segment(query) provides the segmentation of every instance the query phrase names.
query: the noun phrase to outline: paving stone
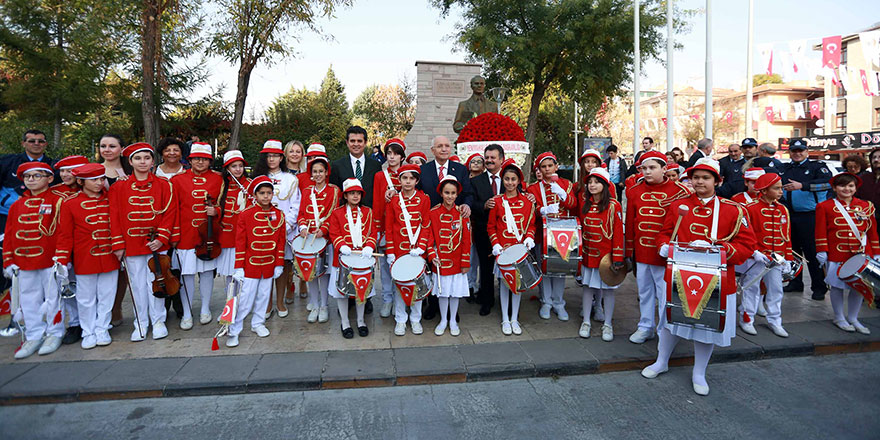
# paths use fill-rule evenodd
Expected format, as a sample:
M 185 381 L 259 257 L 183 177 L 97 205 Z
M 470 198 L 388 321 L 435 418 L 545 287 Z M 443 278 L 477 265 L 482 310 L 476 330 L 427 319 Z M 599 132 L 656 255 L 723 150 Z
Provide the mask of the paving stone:
M 458 347 L 468 373 L 468 380 L 486 380 L 531 377 L 535 376 L 535 369 L 529 357 L 523 350 L 518 343 L 508 342 L 463 346 Z
M 17 378 L 37 365 L 36 363 L 11 363 L 0 365 L 0 387 Z
M 458 349 L 454 347 L 444 346 L 446 347 L 423 347 L 394 349 L 394 363 L 396 374 L 398 378 L 410 376 L 438 376 L 460 374 L 466 374 L 467 371 Z
M 628 335 L 622 335 L 609 342 L 604 342 L 599 336 L 588 339 L 579 339 L 579 341 L 592 356 L 599 361 L 599 371 L 611 371 L 630 370 L 645 366 L 656 359 L 657 354 L 656 350 L 657 342 L 656 338 L 641 344 L 634 344 L 629 342 Z
M 327 356 L 327 352 L 305 352 L 303 353 L 277 353 L 263 355 L 256 367 L 248 379 L 247 391 L 294 391 L 316 389 L 320 388 L 322 374 Z
M 235 393 L 245 392 L 247 381 L 260 359 L 260 355 L 223 355 L 221 356 L 200 357 L 190 359 L 169 382 L 165 389 L 165 394 L 171 396 Z
M 83 392 L 94 393 L 119 393 L 140 391 L 157 390 L 161 391 L 191 358 L 155 358 L 151 359 L 124 360 L 112 362 L 109 367 L 83 387 Z
M 78 361 L 76 362 L 47 362 L 37 365 L 3 386 L 0 390 L 0 397 L 6 398 L 15 397 L 40 397 L 51 396 L 59 398 L 74 398 L 83 388 L 87 384 L 117 361 Z
M 743 337 L 739 335 L 731 340 L 731 345 L 727 347 L 715 347 L 710 362 L 732 362 L 745 361 L 759 359 L 763 354 L 763 350 L 761 346 Z M 688 344 L 692 346 L 693 344 Z
M 742 338 L 760 346 L 763 352 L 763 357 L 784 357 L 808 355 L 813 353 L 813 344 L 802 337 L 789 331 L 789 338 L 782 338 L 775 335 L 766 324 L 756 324 L 757 335 L 749 335 L 742 332 L 737 333 L 738 339 Z M 788 325 L 783 325 L 788 330 Z
M 567 375 L 594 373 L 599 369 L 599 361 L 585 349 L 582 343 L 576 339 L 570 338 L 568 339 L 559 339 L 535 341 L 527 341 L 519 342 L 520 347 L 529 357 L 535 368 L 536 376 Z
M 322 386 L 328 387 L 347 386 L 362 386 L 389 385 L 393 384 L 394 376 L 393 351 L 389 349 L 376 350 L 333 351 L 328 354 L 322 377 Z
M 786 324 L 785 327 L 788 332 L 809 341 L 816 347 L 830 346 L 851 345 L 857 346 L 867 341 L 866 336 L 853 332 L 846 332 L 838 328 L 829 320 L 823 321 L 809 321 Z

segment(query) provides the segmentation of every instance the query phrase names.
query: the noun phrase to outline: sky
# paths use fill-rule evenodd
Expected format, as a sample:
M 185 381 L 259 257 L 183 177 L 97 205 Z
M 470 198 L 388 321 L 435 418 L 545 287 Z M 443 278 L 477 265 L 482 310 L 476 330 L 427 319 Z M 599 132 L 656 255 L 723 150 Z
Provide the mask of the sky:
M 344 86 L 350 103 L 371 84 L 394 84 L 405 76 L 415 80 L 417 60 L 461 62 L 467 54 L 456 51 L 450 37 L 460 17 L 454 12 L 445 18 L 425 0 L 354 0 L 354 6 L 337 12 L 334 18 L 320 22 L 325 35 L 332 40 L 306 32 L 295 44 L 295 55 L 275 60 L 271 65 L 261 62 L 253 72 L 249 89 L 245 119 L 258 118 L 274 99 L 294 87 L 317 89 L 328 68 L 332 67 Z M 880 1 L 862 0 L 833 1 L 805 0 L 755 0 L 754 73 L 763 72 L 757 51 L 760 43 L 774 43 L 777 50 L 783 49 L 789 40 L 808 39 L 811 44 L 826 36 L 856 33 L 880 21 Z M 714 0 L 712 4 L 712 32 L 713 86 L 725 88 L 744 88 L 747 45 L 748 0 Z M 688 85 L 704 89 L 706 16 L 699 14 L 693 17 L 690 32 L 675 39 L 685 46 L 674 53 L 673 70 L 676 85 Z M 206 62 L 211 75 L 210 82 L 195 92 L 197 97 L 206 93 L 223 85 L 223 100 L 234 101 L 237 67 L 219 58 L 209 58 Z M 662 86 L 666 80 L 666 70 L 659 62 L 649 61 L 642 66 L 642 89 Z M 704 9 L 706 0 L 679 0 L 675 6 L 691 9 Z M 808 56 L 821 56 L 821 52 L 808 50 Z

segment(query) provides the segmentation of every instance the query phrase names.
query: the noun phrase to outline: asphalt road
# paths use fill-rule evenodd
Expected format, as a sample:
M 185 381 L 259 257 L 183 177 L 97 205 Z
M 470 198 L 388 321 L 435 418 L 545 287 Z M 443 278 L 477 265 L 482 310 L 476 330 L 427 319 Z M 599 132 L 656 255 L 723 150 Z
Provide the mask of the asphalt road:
M 178 398 L 170 398 L 0 407 L 0 434 L 4 439 L 143 438 L 237 439 L 241 438 L 354 439 L 672 439 L 880 439 L 880 420 L 876 417 L 880 396 L 875 366 L 880 364 L 880 353 L 795 358 L 709 365 L 710 397 L 699 397 L 690 390 L 690 367 L 676 368 L 654 380 L 643 379 L 636 371 L 582 376 L 443 385 Z

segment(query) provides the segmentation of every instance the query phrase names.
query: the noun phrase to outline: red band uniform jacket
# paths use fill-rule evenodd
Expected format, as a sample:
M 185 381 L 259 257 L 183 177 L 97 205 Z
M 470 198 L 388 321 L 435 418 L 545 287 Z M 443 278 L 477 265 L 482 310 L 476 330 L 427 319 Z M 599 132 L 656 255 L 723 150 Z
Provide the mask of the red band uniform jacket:
M 430 233 L 430 226 L 428 222 L 430 211 L 430 198 L 421 191 L 416 189 L 413 195 L 408 198 L 400 193 L 387 204 L 385 216 L 386 252 L 399 257 L 411 251 L 411 246 L 405 223 L 403 211 L 400 204 L 400 197 L 402 197 L 407 211 L 411 216 L 410 223 L 416 242 L 415 247 L 427 251 Z
M 471 229 L 469 219 L 464 219 L 456 207 L 449 209 L 441 204 L 431 209 L 429 222 L 431 241 L 432 245 L 428 249 L 428 261 L 438 258 L 440 262 L 439 275 L 448 276 L 459 274 L 470 269 Z
M 787 260 L 793 260 L 791 241 L 791 229 L 789 212 L 785 206 L 777 202 L 770 204 L 759 198 L 745 206 L 749 216 L 749 220 L 756 237 L 756 248 L 769 258 L 772 253 L 780 254 Z
M 581 252 L 582 266 L 590 268 L 598 268 L 600 260 L 607 254 L 611 253 L 612 262 L 623 262 L 624 256 L 624 239 L 622 206 L 617 200 L 611 199 L 605 211 L 599 211 L 598 205 L 594 203 L 584 214 L 583 209 L 586 202 L 581 198 L 577 211 L 579 221 L 581 225 L 582 241 Z
M 62 203 L 58 231 L 56 256 L 60 264 L 65 265 L 72 262 L 77 274 L 83 275 L 104 273 L 120 269 L 119 261 L 112 251 L 112 236 L 110 227 L 111 211 L 110 201 L 107 191 L 103 191 L 99 197 L 94 198 L 82 193 Z
M 325 229 L 325 235 L 329 235 L 333 245 L 334 254 L 332 267 L 339 267 L 339 258 L 340 254 L 339 249 L 343 246 L 348 246 L 353 250 L 358 250 L 364 247 L 371 247 L 376 250 L 376 240 L 375 233 L 373 229 L 372 212 L 368 207 L 360 206 L 356 209 L 352 208 L 352 215 L 356 218 L 359 211 L 361 218 L 361 236 L 363 241 L 362 246 L 356 246 L 355 247 L 346 216 L 347 208 L 347 204 L 335 209 L 331 214 L 329 224 L 321 227 Z
M 267 279 L 272 278 L 276 266 L 283 266 L 286 234 L 286 226 L 284 214 L 275 207 L 264 208 L 254 205 L 240 212 L 238 217 L 237 228 L 235 236 L 236 243 L 235 247 L 236 251 L 235 269 L 244 269 L 245 277 L 255 279 Z
M 243 176 L 238 180 L 242 186 L 231 179 L 222 208 L 222 215 L 220 223 L 221 229 L 218 240 L 222 248 L 234 248 L 236 244 L 236 229 L 239 214 L 248 207 L 253 205 L 253 199 L 247 193 L 246 189 L 251 180 Z M 239 196 L 245 193 L 242 204 L 239 203 Z
M 193 249 L 202 242 L 197 228 L 207 221 L 206 206 L 206 196 L 210 197 L 212 204 L 217 205 L 223 183 L 222 176 L 215 171 L 210 170 L 198 175 L 190 169 L 171 178 L 174 189 L 176 201 L 178 205 L 178 221 L 173 232 L 173 237 L 179 237 L 179 242 L 176 246 L 180 249 Z
M 659 247 L 657 237 L 673 202 L 688 197 L 689 193 L 686 187 L 679 183 L 666 179 L 661 183 L 653 185 L 644 180 L 626 190 L 627 206 L 625 217 L 625 250 L 626 256 L 633 258 L 635 262 L 659 266 L 666 266 L 666 260 L 658 255 Z
M 854 234 L 832 199 L 827 200 L 817 205 L 815 235 L 817 252 L 827 252 L 828 261 L 842 263 L 856 254 L 863 253 L 872 256 L 880 254 L 880 243 L 878 243 L 878 235 L 874 225 L 875 217 L 875 208 L 871 202 L 860 199 L 854 197 L 848 206 L 841 202 L 845 207 L 860 234 L 867 234 L 865 246 L 863 249 L 859 237 Z
M 55 254 L 60 207 L 63 200 L 59 195 L 47 189 L 35 196 L 27 189 L 22 195 L 10 208 L 5 229 L 3 248 L 4 268 L 14 264 L 22 270 L 36 270 L 48 268 L 54 264 L 52 259 Z
M 494 196 L 495 205 L 489 213 L 487 228 L 492 245 L 499 245 L 504 248 L 523 242 L 516 239 L 516 235 L 508 232 L 505 219 L 505 210 L 503 204 L 504 199 L 508 202 L 515 222 L 515 226 L 522 236 L 522 240 L 529 238 L 534 239 L 536 230 L 534 221 L 535 215 L 535 205 L 523 194 L 518 194 L 511 198 L 503 194 Z

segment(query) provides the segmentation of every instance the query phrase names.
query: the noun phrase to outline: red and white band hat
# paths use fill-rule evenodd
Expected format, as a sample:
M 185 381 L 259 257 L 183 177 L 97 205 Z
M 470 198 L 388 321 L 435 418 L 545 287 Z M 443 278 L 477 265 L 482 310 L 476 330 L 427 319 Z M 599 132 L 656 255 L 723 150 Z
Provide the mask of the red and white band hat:
M 325 156 L 326 158 L 326 150 L 325 146 L 319 143 L 313 143 L 308 146 L 306 157 Z
M 54 174 L 53 170 L 51 166 L 45 163 L 41 162 L 25 162 L 20 165 L 17 169 L 16 174 L 19 180 L 23 180 L 23 174 L 34 171 L 41 171 L 52 175 Z
M 268 153 L 283 154 L 283 147 L 281 141 L 273 139 L 270 139 L 265 142 L 263 147 L 260 153 Z
M 668 159 L 666 155 L 656 150 L 652 150 L 643 154 L 640 156 L 639 165 L 643 165 L 646 160 L 655 160 L 659 162 L 663 167 L 667 166 L 667 161 Z
M 72 155 L 74 156 L 69 156 L 62 159 L 57 162 L 54 167 L 58 170 L 71 170 L 75 168 L 89 163 L 89 160 L 85 156 L 79 155 Z
M 442 189 L 444 185 L 451 182 L 455 184 L 459 193 L 462 191 L 462 185 L 457 179 L 454 175 L 448 174 L 440 181 L 437 187 L 437 193 L 442 195 Z
M 150 144 L 143 142 L 138 142 L 140 143 L 135 143 L 128 146 L 123 150 L 123 156 L 129 158 L 135 154 L 141 152 L 145 151 L 150 152 L 153 157 L 155 157 L 155 153 L 152 146 Z
M 545 152 L 538 155 L 535 161 L 535 168 L 539 167 L 542 162 L 547 159 L 551 159 L 555 162 L 553 163 L 558 163 L 557 157 L 551 152 Z M 583 155 L 582 158 L 584 157 Z M 600 161 L 601 163 L 601 158 Z
M 242 154 L 240 150 L 230 150 L 225 153 L 223 159 L 224 159 L 223 168 L 228 166 L 237 161 L 242 161 L 246 167 L 248 165 Z
M 397 138 L 393 138 L 388 140 L 387 140 L 384 145 L 382 150 L 387 156 L 387 149 L 390 145 L 395 144 L 399 145 L 403 150 L 405 155 L 406 147 L 406 146 L 403 140 Z
M 359 180 L 355 178 L 347 178 L 343 183 L 343 194 L 352 191 L 359 191 L 363 193 L 365 192 Z
M 399 167 L 398 172 L 398 176 L 401 176 L 406 173 L 414 173 L 418 179 L 420 176 L 420 166 L 413 164 L 406 164 Z
M 759 178 L 766 173 L 764 169 L 759 167 L 748 168 L 744 173 L 744 179 L 746 180 L 755 181 Z
M 263 175 L 257 177 L 250 182 L 246 191 L 251 194 L 256 195 L 257 190 L 264 185 L 268 185 L 274 192 L 274 185 L 272 181 L 268 176 Z
M 581 155 L 580 160 L 581 161 L 582 161 L 587 157 L 595 157 L 600 164 L 603 162 L 600 154 L 598 150 L 594 149 L 586 149 L 586 151 L 585 149 Z M 555 155 L 554 158 L 555 160 Z
M 311 173 L 311 167 L 312 163 L 316 162 L 320 162 L 324 163 L 327 171 L 328 177 L 331 169 L 329 158 L 325 155 L 315 155 L 310 158 L 308 168 Z
M 610 173 L 605 168 L 601 167 L 595 167 L 590 172 L 589 177 L 595 177 L 600 179 L 606 183 L 606 185 L 611 186 L 611 182 Z
M 453 162 L 460 163 L 461 163 L 460 157 L 456 155 L 451 155 L 448 160 Z
M 781 180 L 781 175 L 774 173 L 765 173 L 757 179 L 755 185 L 755 189 L 760 191 L 770 187 L 777 182 Z
M 687 169 L 686 171 L 688 178 L 692 177 L 694 171 L 701 170 L 707 171 L 713 174 L 718 182 L 722 181 L 721 180 L 720 171 L 720 166 L 717 160 L 707 157 L 703 157 L 698 159 L 693 167 Z
M 410 154 L 407 158 L 408 162 L 412 160 L 412 158 L 417 157 L 421 158 L 423 161 L 427 162 L 427 156 L 422 152 L 417 151 Z
M 206 143 L 198 142 L 192 143 L 190 153 L 188 159 L 201 158 L 213 160 L 213 149 L 211 145 Z
M 105 168 L 103 164 L 95 163 L 90 163 L 77 167 L 71 170 L 72 173 L 76 178 L 88 180 L 89 179 L 95 179 L 105 177 Z
M 481 158 L 482 160 L 483 156 L 479 153 L 474 153 L 468 157 L 465 163 L 465 166 L 469 168 L 472 160 L 476 158 Z

